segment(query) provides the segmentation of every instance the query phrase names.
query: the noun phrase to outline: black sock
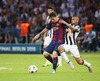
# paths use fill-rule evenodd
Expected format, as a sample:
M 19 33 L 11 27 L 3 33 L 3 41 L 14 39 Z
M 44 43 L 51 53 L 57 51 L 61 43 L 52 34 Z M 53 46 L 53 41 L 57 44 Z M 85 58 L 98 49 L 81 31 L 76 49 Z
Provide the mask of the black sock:
M 53 69 L 56 70 L 58 61 L 58 57 L 54 57 L 53 60 Z
M 52 63 L 53 63 L 53 60 L 51 56 L 49 54 L 46 58 L 45 56 L 46 59 Z

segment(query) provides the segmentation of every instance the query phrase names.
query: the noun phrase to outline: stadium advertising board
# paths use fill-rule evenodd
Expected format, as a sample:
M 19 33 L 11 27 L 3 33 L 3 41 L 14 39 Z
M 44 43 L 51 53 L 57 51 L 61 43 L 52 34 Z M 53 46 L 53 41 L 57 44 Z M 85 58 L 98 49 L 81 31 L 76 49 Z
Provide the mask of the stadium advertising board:
M 40 54 L 41 52 L 41 45 L 37 44 L 0 44 L 0 53 L 26 53 L 35 54 L 33 53 L 37 54 Z

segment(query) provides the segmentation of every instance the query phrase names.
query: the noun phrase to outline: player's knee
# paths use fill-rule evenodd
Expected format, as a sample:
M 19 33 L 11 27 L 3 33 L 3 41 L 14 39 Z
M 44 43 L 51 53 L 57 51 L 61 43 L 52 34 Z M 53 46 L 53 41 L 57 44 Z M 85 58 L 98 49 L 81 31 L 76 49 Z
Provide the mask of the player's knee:
M 45 52 L 43 54 L 44 57 L 47 57 L 49 54 Z
M 64 49 L 61 45 L 60 47 L 59 45 L 58 50 L 60 52 L 64 51 Z

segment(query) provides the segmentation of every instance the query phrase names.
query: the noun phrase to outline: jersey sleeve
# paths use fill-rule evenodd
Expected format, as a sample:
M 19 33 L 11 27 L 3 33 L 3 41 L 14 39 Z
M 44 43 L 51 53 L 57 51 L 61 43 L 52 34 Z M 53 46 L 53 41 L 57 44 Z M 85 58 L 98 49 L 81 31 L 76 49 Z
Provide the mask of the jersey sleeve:
M 76 32 L 79 32 L 80 30 L 80 26 L 78 25 L 74 27 L 77 28 Z
M 50 23 L 49 24 L 48 23 L 46 27 L 49 31 L 52 27 L 52 24 Z

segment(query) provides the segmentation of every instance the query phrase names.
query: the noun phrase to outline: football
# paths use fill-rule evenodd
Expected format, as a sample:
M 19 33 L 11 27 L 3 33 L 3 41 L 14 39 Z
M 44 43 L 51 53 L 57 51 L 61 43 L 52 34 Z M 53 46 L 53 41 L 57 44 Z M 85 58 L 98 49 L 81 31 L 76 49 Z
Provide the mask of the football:
M 39 70 L 38 69 L 36 65 L 31 65 L 31 67 L 30 65 L 28 69 L 30 73 L 35 73 Z

